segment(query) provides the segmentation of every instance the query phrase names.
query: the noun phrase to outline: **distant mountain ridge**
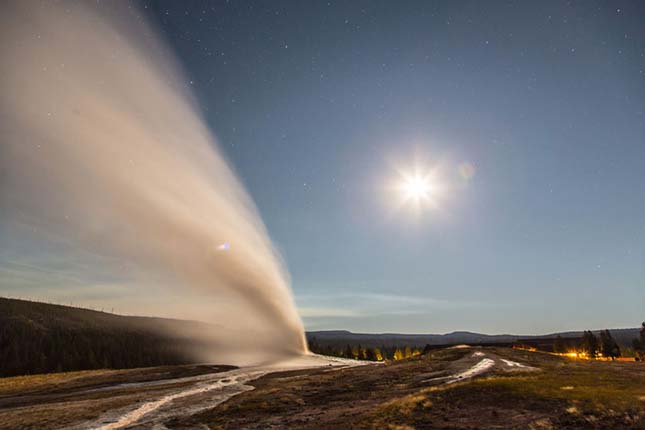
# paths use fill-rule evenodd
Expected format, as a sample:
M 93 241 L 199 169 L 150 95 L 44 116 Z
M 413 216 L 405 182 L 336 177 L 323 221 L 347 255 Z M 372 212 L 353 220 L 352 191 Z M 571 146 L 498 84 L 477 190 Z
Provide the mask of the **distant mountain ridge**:
M 382 333 L 377 334 L 367 333 L 355 333 L 344 330 L 307 331 L 307 337 L 310 341 L 314 339 L 321 344 L 339 346 L 346 344 L 354 344 L 359 343 L 364 347 L 372 347 L 409 345 L 413 347 L 422 347 L 426 345 L 441 345 L 503 343 L 515 342 L 521 339 L 531 339 L 554 338 L 558 336 L 565 338 L 580 338 L 584 331 L 570 331 L 537 335 L 519 335 L 505 334 L 493 335 L 477 333 L 466 331 L 456 331 L 444 334 L 416 334 Z M 638 337 L 640 328 L 622 328 L 620 329 L 609 329 L 612 335 L 621 346 L 631 346 L 632 339 Z M 592 330 L 596 335 L 601 331 L 599 330 Z

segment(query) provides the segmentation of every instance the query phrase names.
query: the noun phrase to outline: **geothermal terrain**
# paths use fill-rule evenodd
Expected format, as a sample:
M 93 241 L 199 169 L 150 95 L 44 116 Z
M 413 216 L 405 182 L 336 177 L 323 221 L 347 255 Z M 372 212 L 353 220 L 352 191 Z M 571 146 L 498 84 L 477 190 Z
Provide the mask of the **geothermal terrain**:
M 339 331 L 308 333 L 309 345 L 290 287 L 289 274 L 245 183 L 251 184 L 275 222 L 291 230 L 280 242 L 318 247 L 311 261 L 346 247 L 329 261 L 329 269 L 344 265 L 331 280 L 353 279 L 356 268 L 388 261 L 381 248 L 393 250 L 391 281 L 414 265 L 445 261 L 446 278 L 463 267 L 462 261 L 477 262 L 472 276 L 488 273 L 488 255 L 497 254 L 506 265 L 522 261 L 512 278 L 532 280 L 517 292 L 541 284 L 541 263 L 560 263 L 551 248 L 579 257 L 571 267 L 551 266 L 563 279 L 604 267 L 593 280 L 586 274 L 567 300 L 599 292 L 584 316 L 607 312 L 621 312 L 629 291 L 629 316 L 638 310 L 642 224 L 632 196 L 641 191 L 640 169 L 642 124 L 642 59 L 636 11 L 610 7 L 613 37 L 583 38 L 583 24 L 542 37 L 544 24 L 526 34 L 526 41 L 546 40 L 548 45 L 496 42 L 523 31 L 484 32 L 485 16 L 473 21 L 452 6 L 417 12 L 408 5 L 380 22 L 381 7 L 355 9 L 355 20 L 344 5 L 335 16 L 275 5 L 212 5 L 181 14 L 139 9 L 136 2 L 55 2 L 3 1 L 0 19 L 0 127 L 0 283 L 3 293 L 83 298 L 121 304 L 137 312 L 180 316 L 205 322 L 125 316 L 99 311 L 0 298 L 0 430 L 361 429 L 645 429 L 645 362 L 581 361 L 543 352 L 512 349 L 519 336 L 458 332 L 445 335 L 366 335 Z M 421 210 L 436 210 L 427 223 L 448 216 L 467 229 L 447 242 L 469 252 L 428 259 L 424 246 L 391 246 L 391 238 L 445 239 L 438 226 L 415 230 Z M 403 233 L 349 235 L 353 220 L 375 228 L 400 206 L 411 213 L 399 220 Z M 637 329 L 602 333 L 624 345 L 636 338 Z M 467 32 L 427 24 L 430 15 L 447 23 L 469 22 Z M 585 56 L 603 66 L 595 80 L 579 79 L 590 69 Z M 492 12 L 515 26 L 533 15 Z M 471 248 L 473 226 L 491 243 Z M 550 306 L 561 293 L 554 287 L 551 296 L 527 296 Z M 229 159 L 238 160 L 249 177 L 239 177 Z M 407 174 L 390 162 L 414 160 Z M 606 106 L 593 121 L 586 106 Z M 451 216 L 459 207 L 478 217 Z M 605 292 L 607 279 L 624 289 Z M 605 84 L 613 76 L 626 93 Z M 589 186 L 598 187 L 598 198 L 587 199 Z M 517 228 L 533 234 L 517 242 Z M 214 126 L 223 131 L 221 143 L 211 133 Z M 470 284 L 468 277 L 441 288 Z M 428 277 L 418 270 L 411 285 Z M 364 279 L 380 279 L 381 268 Z M 527 142 L 525 153 L 513 142 Z M 562 104 L 563 88 L 571 105 Z
M 310 362 L 297 362 L 247 368 L 207 365 L 185 365 L 125 370 L 102 370 L 6 378 L 0 380 L 0 429 L 32 429 L 296 429 L 381 428 L 400 429 L 639 429 L 645 426 L 645 362 L 625 362 L 577 361 L 537 352 L 521 351 L 508 348 L 463 346 L 435 350 L 425 355 L 395 362 L 371 363 L 313 357 Z
M 645 429 L 645 362 L 587 361 L 500 346 L 504 339 L 473 334 L 425 335 L 422 341 L 471 338 L 471 345 L 433 346 L 422 355 L 396 361 L 374 362 L 315 355 L 239 368 L 223 363 L 194 363 L 178 349 L 196 346 L 153 329 L 171 324 L 191 328 L 196 322 L 118 316 L 90 310 L 17 300 L 0 299 L 0 369 L 24 375 L 0 377 L 0 430 L 41 429 L 297 429 L 380 428 L 391 429 Z M 365 345 L 420 341 L 407 335 L 360 335 L 347 332 L 309 333 L 318 342 L 361 342 Z M 620 332 L 628 337 L 638 331 L 631 329 Z M 482 338 L 495 343 L 482 345 Z

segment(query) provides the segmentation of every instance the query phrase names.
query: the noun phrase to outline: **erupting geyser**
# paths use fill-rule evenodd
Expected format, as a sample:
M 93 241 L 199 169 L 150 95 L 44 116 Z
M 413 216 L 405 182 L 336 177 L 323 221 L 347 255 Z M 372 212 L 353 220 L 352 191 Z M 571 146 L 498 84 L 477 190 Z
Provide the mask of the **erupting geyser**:
M 204 318 L 204 308 L 208 308 L 208 320 L 219 328 L 209 334 L 220 347 L 215 358 L 237 362 L 257 362 L 305 352 L 302 324 L 294 306 L 287 276 L 249 196 L 223 158 L 185 86 L 181 71 L 153 30 L 123 4 L 104 6 L 59 2 L 3 5 L 0 22 L 2 64 L 0 68 L 1 107 L 0 201 L 3 223 L 35 240 L 65 242 L 65 250 L 78 249 L 130 267 L 130 286 L 153 296 L 165 291 L 182 298 L 183 316 Z M 201 313 L 192 313 L 191 302 Z

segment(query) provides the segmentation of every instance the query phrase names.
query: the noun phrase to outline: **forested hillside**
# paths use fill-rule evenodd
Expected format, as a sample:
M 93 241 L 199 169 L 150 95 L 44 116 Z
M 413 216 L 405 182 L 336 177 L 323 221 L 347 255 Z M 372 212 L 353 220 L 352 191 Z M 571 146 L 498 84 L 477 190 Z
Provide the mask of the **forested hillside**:
M 128 317 L 84 309 L 20 300 L 0 298 L 0 376 L 6 376 L 103 368 L 128 368 L 172 364 L 184 364 L 192 361 L 188 353 L 191 346 L 188 340 L 171 336 L 158 329 L 172 325 L 178 328 L 199 324 L 194 322 L 142 317 Z

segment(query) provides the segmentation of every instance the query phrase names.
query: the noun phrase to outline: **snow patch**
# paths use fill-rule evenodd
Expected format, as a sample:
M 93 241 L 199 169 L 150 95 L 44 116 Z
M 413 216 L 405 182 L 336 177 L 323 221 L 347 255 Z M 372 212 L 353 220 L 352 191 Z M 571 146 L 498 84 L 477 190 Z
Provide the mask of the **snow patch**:
M 475 376 L 485 372 L 494 366 L 495 362 L 491 359 L 487 358 L 484 358 L 470 368 L 463 372 L 456 374 L 452 376 L 450 381 L 446 382 L 446 384 L 450 384 L 456 382 L 460 380 L 471 378 Z
M 117 430 L 137 424 L 139 428 L 152 428 L 164 430 L 163 421 L 174 416 L 190 415 L 215 406 L 244 391 L 252 390 L 254 388 L 246 384 L 269 373 L 282 371 L 313 368 L 326 367 L 330 370 L 334 369 L 366 365 L 370 365 L 374 362 L 354 360 L 312 354 L 308 354 L 268 365 L 242 368 L 220 373 L 145 383 L 140 386 L 153 386 L 160 383 L 168 384 L 172 382 L 195 382 L 191 386 L 179 388 L 153 400 L 145 402 L 134 408 L 129 408 L 109 412 L 100 417 L 98 421 L 79 428 L 97 430 Z M 178 402 L 185 402 L 188 398 L 190 406 L 178 406 Z M 209 396 L 200 400 L 198 396 L 213 392 Z
M 123 415 L 115 421 L 96 428 L 98 430 L 111 430 L 118 429 L 137 422 L 145 416 L 161 408 L 165 405 L 178 399 L 219 389 L 229 386 L 235 386 L 241 390 L 235 391 L 234 394 L 244 391 L 244 383 L 262 376 L 269 372 L 268 371 L 242 372 L 239 370 L 228 371 L 221 373 L 219 378 L 213 382 L 200 385 L 194 388 L 182 390 L 160 398 L 156 400 L 147 402 L 135 409 Z M 225 397 L 220 400 L 225 401 L 229 397 Z
M 512 367 L 524 368 L 529 369 L 527 368 L 532 368 L 531 366 L 527 366 L 520 363 L 505 359 L 499 359 L 504 362 L 507 366 Z

